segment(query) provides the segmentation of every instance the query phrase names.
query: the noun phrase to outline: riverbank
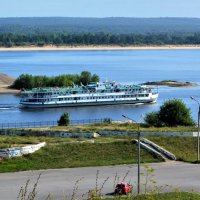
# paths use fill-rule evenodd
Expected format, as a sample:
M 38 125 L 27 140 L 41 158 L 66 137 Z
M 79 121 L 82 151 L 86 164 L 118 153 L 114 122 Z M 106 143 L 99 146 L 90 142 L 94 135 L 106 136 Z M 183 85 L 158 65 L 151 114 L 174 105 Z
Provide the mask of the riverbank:
M 0 73 L 0 94 L 16 94 L 20 93 L 20 90 L 13 89 L 9 88 L 10 84 L 11 86 L 12 84 L 16 79 L 16 78 L 9 76 L 5 74 Z
M 8 85 L 0 85 L 0 94 L 19 94 L 20 92 L 20 90 L 10 89 Z
M 52 51 L 59 50 L 166 50 L 173 49 L 171 50 L 182 49 L 200 49 L 200 45 L 171 45 L 153 46 L 113 46 L 103 45 L 95 46 L 91 45 L 85 46 L 87 45 L 79 46 L 54 46 L 51 45 L 47 46 L 41 46 L 43 47 L 35 46 L 29 46 L 11 47 L 0 47 L 0 51 L 47 51 L 54 50 Z

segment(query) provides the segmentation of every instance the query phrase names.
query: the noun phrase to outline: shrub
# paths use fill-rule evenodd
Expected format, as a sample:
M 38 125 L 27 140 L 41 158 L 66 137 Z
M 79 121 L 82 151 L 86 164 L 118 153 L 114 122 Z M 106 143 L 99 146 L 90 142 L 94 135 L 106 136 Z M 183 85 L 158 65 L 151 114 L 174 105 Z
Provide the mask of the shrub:
M 70 118 L 68 113 L 63 113 L 58 121 L 57 120 L 58 126 L 68 126 L 70 122 Z
M 159 118 L 159 113 L 157 112 L 153 112 L 146 114 L 145 118 L 144 119 L 144 121 L 145 121 L 147 125 L 151 126 L 160 127 L 162 126 L 162 123 Z
M 163 122 L 165 126 L 175 126 L 180 125 L 187 126 L 191 126 L 195 124 L 192 118 L 191 117 L 190 109 L 188 109 L 184 103 L 181 100 L 177 99 L 172 99 L 174 100 L 169 100 L 164 103 L 160 108 L 159 115 L 159 119 Z
M 145 117 L 145 121 L 148 125 L 157 126 L 179 126 L 177 125 L 184 126 L 191 126 L 196 125 L 191 117 L 190 109 L 188 109 L 184 103 L 181 100 L 177 99 L 172 99 L 174 100 L 169 100 L 167 101 L 161 106 L 159 111 L 157 112 L 148 113 Z

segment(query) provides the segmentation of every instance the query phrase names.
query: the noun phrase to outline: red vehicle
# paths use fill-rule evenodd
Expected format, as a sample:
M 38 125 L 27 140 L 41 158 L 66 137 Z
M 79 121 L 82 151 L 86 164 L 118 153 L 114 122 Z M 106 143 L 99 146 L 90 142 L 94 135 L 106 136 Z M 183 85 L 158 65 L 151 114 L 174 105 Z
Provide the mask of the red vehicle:
M 123 182 L 119 183 L 116 185 L 114 193 L 117 194 L 121 195 L 122 194 L 127 194 L 132 192 L 133 188 L 133 186 L 126 182 Z

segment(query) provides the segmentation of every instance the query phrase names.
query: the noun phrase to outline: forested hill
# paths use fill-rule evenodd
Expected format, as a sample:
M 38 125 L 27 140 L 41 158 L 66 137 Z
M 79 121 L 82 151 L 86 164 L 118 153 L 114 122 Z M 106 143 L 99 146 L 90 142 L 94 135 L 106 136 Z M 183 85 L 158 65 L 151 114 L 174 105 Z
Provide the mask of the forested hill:
M 41 46 L 50 45 L 63 46 L 68 45 L 72 46 L 77 45 L 118 45 L 122 46 L 131 45 L 200 45 L 200 19 L 194 18 L 56 18 L 52 18 L 0 18 L 0 46 L 3 47 L 28 46 Z
M 165 33 L 170 34 L 185 34 L 200 33 L 200 18 L 115 18 L 117 17 L 109 18 L 80 18 L 58 17 L 45 17 L 43 18 L 35 17 L 33 18 L 0 18 L 0 32 L 22 33 L 56 32 L 81 33 L 97 33 L 101 32 L 115 34 L 128 34 L 132 33 L 137 34 L 161 34 Z

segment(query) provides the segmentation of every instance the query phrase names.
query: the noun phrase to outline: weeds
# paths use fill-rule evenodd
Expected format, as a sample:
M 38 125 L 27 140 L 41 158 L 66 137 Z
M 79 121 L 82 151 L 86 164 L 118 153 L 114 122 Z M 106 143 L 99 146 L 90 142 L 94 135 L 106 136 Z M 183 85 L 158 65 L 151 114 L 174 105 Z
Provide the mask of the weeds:
M 98 187 L 99 171 L 100 170 L 97 170 L 95 182 L 95 189 L 93 189 L 89 190 L 88 194 L 88 198 L 86 199 L 91 200 L 98 200 L 102 198 L 102 189 L 103 189 L 106 182 L 108 181 L 109 177 L 106 178 L 103 182 L 100 187 Z
M 30 183 L 30 179 L 28 180 L 27 181 L 24 187 L 22 186 L 20 190 L 18 195 L 17 200 L 35 200 L 37 193 L 36 188 L 37 190 L 38 183 L 41 176 L 41 175 L 40 173 L 34 185 L 32 190 L 28 193 L 28 188 Z
M 72 197 L 71 195 L 71 200 L 75 200 L 76 193 L 78 190 L 78 186 L 79 182 L 84 178 L 79 178 L 81 179 L 78 179 L 75 183 L 73 190 Z
M 153 184 L 155 187 L 156 182 L 153 178 L 154 176 L 153 171 L 154 173 L 154 169 L 151 167 L 147 165 L 144 165 L 145 173 L 140 174 L 144 177 L 145 182 L 142 184 L 144 187 L 144 194 L 147 194 L 147 191 L 149 184 Z

